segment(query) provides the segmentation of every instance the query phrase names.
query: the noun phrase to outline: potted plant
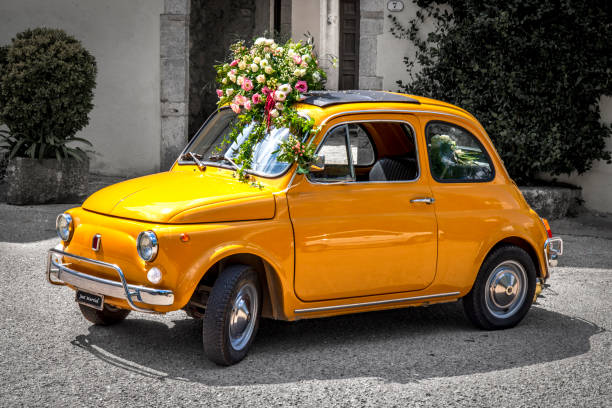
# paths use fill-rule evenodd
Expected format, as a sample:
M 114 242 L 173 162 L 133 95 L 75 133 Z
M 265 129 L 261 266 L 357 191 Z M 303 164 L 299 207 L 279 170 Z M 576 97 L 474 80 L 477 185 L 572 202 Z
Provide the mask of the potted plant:
M 80 202 L 87 194 L 89 164 L 86 152 L 73 143 L 78 142 L 92 145 L 86 140 L 75 135 L 89 123 L 88 115 L 93 106 L 93 90 L 95 86 L 96 68 L 95 58 L 74 38 L 62 30 L 46 28 L 35 28 L 19 33 L 0 55 L 0 124 L 9 130 L 0 133 L 1 147 L 8 152 L 8 163 L 5 177 L 7 184 L 7 202 L 11 204 L 28 204 L 58 202 Z

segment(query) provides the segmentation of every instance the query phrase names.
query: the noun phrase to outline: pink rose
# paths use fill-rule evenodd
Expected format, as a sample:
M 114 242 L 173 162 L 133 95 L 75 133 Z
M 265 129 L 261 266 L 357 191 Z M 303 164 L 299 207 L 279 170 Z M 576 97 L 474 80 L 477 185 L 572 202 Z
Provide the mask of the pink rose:
M 261 97 L 259 93 L 255 93 L 252 97 L 252 101 L 254 104 L 258 104 L 262 101 Z
M 240 108 L 237 104 L 233 103 L 230 105 L 231 109 L 235 112 L 233 113 L 239 114 L 240 112 Z
M 273 92 L 274 91 L 266 86 L 265 85 L 262 89 L 262 93 L 265 95 L 267 95 Z
M 221 98 L 222 98 L 224 94 L 222 90 L 218 89 L 216 91 L 218 97 Z
M 245 78 L 243 81 L 242 85 L 242 89 L 246 90 L 244 91 L 249 91 L 253 89 L 253 85 L 252 81 L 249 78 Z
M 298 92 L 303 93 L 307 91 L 308 89 L 308 87 L 306 81 L 301 80 L 296 82 L 295 88 Z
M 233 60 L 230 64 L 230 67 L 234 67 L 234 66 L 238 65 L 239 61 L 240 60 L 235 59 L 237 60 Z
M 301 56 L 297 55 L 294 55 L 293 58 L 294 63 L 298 65 L 302 63 L 302 59 Z
M 250 101 L 248 100 L 247 99 L 244 103 L 244 108 L 247 110 L 251 110 L 252 106 Z
M 234 103 L 238 105 L 244 105 L 248 100 L 245 96 L 241 95 L 236 95 L 236 97 L 234 99 Z

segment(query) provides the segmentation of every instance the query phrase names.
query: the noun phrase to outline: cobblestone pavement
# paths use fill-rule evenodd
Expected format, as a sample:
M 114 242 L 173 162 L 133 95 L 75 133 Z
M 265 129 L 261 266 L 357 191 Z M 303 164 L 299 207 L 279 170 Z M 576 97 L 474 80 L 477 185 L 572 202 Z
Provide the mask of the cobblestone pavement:
M 0 203 L 0 282 L 0 406 L 72 406 L 76 405 L 141 406 L 420 406 L 557 406 L 580 407 L 611 406 L 612 386 L 612 220 L 590 216 L 553 222 L 553 229 L 565 238 L 566 254 L 550 280 L 551 286 L 518 327 L 506 331 L 488 332 L 474 329 L 464 317 L 460 303 L 286 323 L 264 320 L 250 354 L 240 364 L 224 369 L 206 361 L 201 348 L 201 324 L 178 311 L 161 317 L 132 313 L 124 323 L 111 328 L 93 327 L 81 317 L 70 289 L 48 285 L 44 279 L 45 251 L 58 243 L 53 227 L 55 215 L 70 206 L 11 207 Z

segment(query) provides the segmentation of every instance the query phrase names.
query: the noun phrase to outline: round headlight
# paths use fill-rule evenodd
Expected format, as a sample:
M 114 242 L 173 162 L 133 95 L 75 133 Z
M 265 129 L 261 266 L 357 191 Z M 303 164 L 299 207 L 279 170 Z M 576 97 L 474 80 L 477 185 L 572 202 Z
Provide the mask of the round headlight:
M 137 241 L 137 250 L 140 257 L 144 260 L 148 262 L 153 260 L 156 256 L 158 251 L 158 243 L 156 235 L 153 231 L 144 231 L 139 234 Z
M 56 220 L 56 228 L 58 236 L 64 241 L 69 241 L 72 235 L 73 229 L 73 221 L 71 216 L 67 213 L 63 213 L 58 216 Z

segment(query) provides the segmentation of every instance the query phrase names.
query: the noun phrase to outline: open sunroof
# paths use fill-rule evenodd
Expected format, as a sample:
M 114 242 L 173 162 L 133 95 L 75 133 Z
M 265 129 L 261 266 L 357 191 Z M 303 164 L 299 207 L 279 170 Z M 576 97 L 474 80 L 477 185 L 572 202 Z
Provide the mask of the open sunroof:
M 405 96 L 382 91 L 360 90 L 348 90 L 344 91 L 312 91 L 305 94 L 306 98 L 302 103 L 308 104 L 320 107 L 325 107 L 338 104 L 357 103 L 402 103 L 419 104 L 418 100 Z

